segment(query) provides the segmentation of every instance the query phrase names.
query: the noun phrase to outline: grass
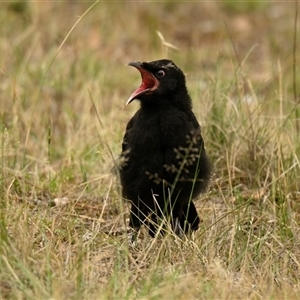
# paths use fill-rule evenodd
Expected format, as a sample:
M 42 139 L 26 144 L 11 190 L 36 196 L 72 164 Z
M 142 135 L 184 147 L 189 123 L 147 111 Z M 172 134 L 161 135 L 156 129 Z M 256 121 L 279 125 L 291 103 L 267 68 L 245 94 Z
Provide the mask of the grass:
M 300 233 L 299 174 L 300 140 L 294 111 L 299 110 L 293 94 L 294 86 L 299 86 L 298 65 L 293 64 L 294 3 L 249 2 L 245 7 L 225 1 L 221 3 L 139 2 L 99 2 L 83 17 L 68 36 L 72 27 L 92 4 L 85 2 L 52 2 L 44 3 L 21 1 L 3 4 L 0 13 L 0 87 L 1 91 L 0 114 L 1 163 L 0 242 L 0 299 L 284 299 L 297 299 L 300 291 L 299 273 L 300 263 L 299 239 Z M 128 247 L 125 227 L 129 209 L 120 197 L 118 181 L 109 171 L 119 153 L 126 124 L 138 107 L 138 103 L 125 107 L 126 99 L 140 83 L 139 75 L 126 66 L 129 61 L 157 59 L 168 56 L 186 72 L 188 88 L 193 100 L 195 113 L 201 123 L 207 150 L 214 165 L 214 175 L 208 193 L 197 199 L 196 206 L 203 220 L 199 230 L 192 236 L 181 240 L 172 234 L 152 239 L 142 230 L 136 248 Z

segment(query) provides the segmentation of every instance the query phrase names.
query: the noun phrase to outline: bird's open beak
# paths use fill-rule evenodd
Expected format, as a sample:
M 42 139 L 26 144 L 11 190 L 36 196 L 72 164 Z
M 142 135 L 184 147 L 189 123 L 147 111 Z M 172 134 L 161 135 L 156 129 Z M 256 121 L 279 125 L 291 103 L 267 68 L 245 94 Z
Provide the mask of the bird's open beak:
M 143 63 L 139 62 L 131 62 L 127 64 L 136 68 L 140 71 L 142 79 L 142 82 L 139 88 L 131 95 L 126 103 L 126 105 L 127 105 L 140 96 L 148 93 L 152 91 L 158 87 L 159 83 L 155 76 L 150 72 L 146 70 L 143 66 Z

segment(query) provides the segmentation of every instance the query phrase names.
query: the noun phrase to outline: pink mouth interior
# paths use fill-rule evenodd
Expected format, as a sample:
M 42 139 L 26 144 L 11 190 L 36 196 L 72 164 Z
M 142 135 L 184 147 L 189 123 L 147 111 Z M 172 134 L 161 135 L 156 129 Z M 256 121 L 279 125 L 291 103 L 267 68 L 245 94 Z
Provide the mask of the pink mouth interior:
M 132 94 L 127 102 L 128 104 L 133 100 L 139 96 L 148 92 L 156 88 L 158 84 L 157 80 L 155 78 L 151 73 L 147 71 L 142 68 L 138 68 L 139 72 L 140 71 L 142 79 L 142 82 L 139 88 Z
M 138 90 L 140 90 L 140 91 L 153 88 L 156 84 L 156 81 L 151 73 L 148 72 L 141 68 L 141 69 L 138 70 L 141 72 L 142 79 L 142 83 Z

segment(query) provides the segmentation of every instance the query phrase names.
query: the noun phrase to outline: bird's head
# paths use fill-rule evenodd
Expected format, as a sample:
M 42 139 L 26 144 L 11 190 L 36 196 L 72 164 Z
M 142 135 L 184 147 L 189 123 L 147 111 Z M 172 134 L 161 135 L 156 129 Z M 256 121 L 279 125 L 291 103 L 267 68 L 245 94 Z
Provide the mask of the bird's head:
M 128 65 L 136 68 L 141 72 L 142 82 L 140 86 L 129 98 L 126 104 L 130 104 L 133 100 L 138 99 L 143 103 L 144 102 L 156 104 L 161 101 L 165 101 L 172 98 L 173 95 L 178 95 L 183 93 L 187 93 L 185 82 L 185 77 L 182 71 L 170 60 L 164 59 L 155 61 L 147 62 L 130 62 Z

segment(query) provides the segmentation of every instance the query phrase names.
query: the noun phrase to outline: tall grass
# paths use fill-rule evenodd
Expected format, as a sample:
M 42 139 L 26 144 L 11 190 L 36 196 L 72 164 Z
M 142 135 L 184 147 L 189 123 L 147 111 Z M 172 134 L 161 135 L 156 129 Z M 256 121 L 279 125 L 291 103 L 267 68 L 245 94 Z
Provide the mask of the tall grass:
M 25 2 L 4 3 L 0 13 L 0 87 L 1 91 L 0 112 L 1 167 L 0 236 L 0 299 L 272 299 L 298 299 L 300 257 L 299 248 L 299 175 L 300 140 L 296 132 L 293 93 L 293 68 L 299 73 L 299 67 L 293 64 L 294 5 L 265 3 L 256 7 L 249 4 L 246 12 L 226 4 L 165 2 L 161 3 L 99 2 L 78 21 L 92 3 L 72 2 Z M 201 123 L 207 151 L 214 165 L 214 176 L 208 192 L 195 202 L 204 222 L 193 236 L 182 239 L 170 234 L 152 239 L 142 230 L 136 248 L 128 247 L 125 227 L 128 211 L 120 196 L 118 181 L 110 171 L 121 148 L 121 142 L 127 121 L 137 108 L 137 104 L 124 105 L 129 95 L 140 83 L 140 77 L 125 66 L 129 61 L 158 59 L 166 55 L 186 72 L 188 88 L 193 99 L 194 111 Z

